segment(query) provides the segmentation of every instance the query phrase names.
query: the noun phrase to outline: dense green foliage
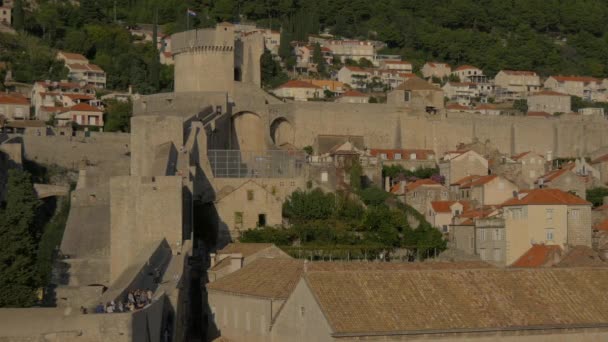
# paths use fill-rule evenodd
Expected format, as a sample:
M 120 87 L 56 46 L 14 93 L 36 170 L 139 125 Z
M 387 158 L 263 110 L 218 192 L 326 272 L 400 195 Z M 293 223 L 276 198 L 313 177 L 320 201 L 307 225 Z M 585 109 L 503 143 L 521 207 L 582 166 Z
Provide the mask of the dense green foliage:
M 433 0 L 382 0 L 376 1 L 356 0 L 208 0 L 204 1 L 191 1 L 188 5 L 210 13 L 212 20 L 235 20 L 242 18 L 277 28 L 281 23 L 289 34 L 286 40 L 302 40 L 304 33 L 316 33 L 316 29 L 328 29 L 334 34 L 345 37 L 377 39 L 388 43 L 387 53 L 400 53 L 419 67 L 425 60 L 441 60 L 456 65 L 467 63 L 477 65 L 491 75 L 502 69 L 534 70 L 543 74 L 578 74 L 596 76 L 608 76 L 606 57 L 608 50 L 608 22 L 604 19 L 608 14 L 608 3 L 601 0 L 515 0 L 511 1 L 491 0 L 461 0 L 455 1 Z
M 36 261 L 36 242 L 41 233 L 34 228 L 36 211 L 40 204 L 35 194 L 29 173 L 15 169 L 9 170 L 8 189 L 5 208 L 0 210 L 0 307 L 13 307 L 30 306 L 35 302 L 34 290 L 37 284 Z
M 275 88 L 280 85 L 288 81 L 288 77 L 286 73 L 282 69 L 280 65 L 273 57 L 269 50 L 266 49 L 263 54 L 261 58 L 261 77 L 262 85 L 267 88 Z
M 602 205 L 603 203 L 603 198 L 608 195 L 608 188 L 602 187 L 595 187 L 597 188 L 588 189 L 586 192 L 586 199 L 593 204 L 593 207 L 597 207 Z
M 44 229 L 38 245 L 37 258 L 37 269 L 38 285 L 43 286 L 50 283 L 53 262 L 57 252 L 56 248 L 60 245 L 69 214 L 70 205 L 69 196 L 66 199 L 62 200 L 58 211 L 44 227 Z
M 431 178 L 439 174 L 439 168 L 418 168 L 413 171 L 407 170 L 402 166 L 397 164 L 392 165 L 383 165 L 382 172 L 384 177 L 395 178 L 399 176 L 404 176 L 410 178 L 422 179 Z
M 112 100 L 110 101 L 106 101 L 106 105 L 104 121 L 104 131 L 109 132 L 130 132 L 130 119 L 132 115 L 132 102 L 124 102 Z
M 447 247 L 440 232 L 425 221 L 424 217 L 411 208 L 401 204 L 391 207 L 385 203 L 389 194 L 377 188 L 369 188 L 360 191 L 360 197 L 368 207 L 363 206 L 359 201 L 344 193 L 323 193 L 319 188 L 308 192 L 295 191 L 284 204 L 284 217 L 288 218 L 291 225 L 287 228 L 279 227 L 264 227 L 245 231 L 241 239 L 242 242 L 271 242 L 281 246 L 299 245 L 303 248 L 338 250 L 359 251 L 392 251 L 396 248 L 405 248 L 413 253 L 418 253 L 420 258 L 424 258 L 429 250 L 440 251 Z M 420 223 L 415 227 L 410 226 L 409 216 Z

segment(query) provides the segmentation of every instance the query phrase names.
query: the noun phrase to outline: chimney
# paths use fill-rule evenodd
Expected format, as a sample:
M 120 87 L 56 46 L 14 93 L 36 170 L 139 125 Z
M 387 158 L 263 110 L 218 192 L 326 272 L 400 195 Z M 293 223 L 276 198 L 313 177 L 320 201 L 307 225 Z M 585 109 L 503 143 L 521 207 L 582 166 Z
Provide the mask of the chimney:
M 400 194 L 405 194 L 406 182 L 406 180 L 401 180 L 400 183 Z
M 230 261 L 230 267 L 232 271 L 235 271 L 241 269 L 243 265 L 243 257 L 241 253 L 235 253 L 230 255 L 231 260 Z
M 390 177 L 386 176 L 388 177 L 385 177 L 385 191 L 390 192 L 391 188 L 391 186 Z

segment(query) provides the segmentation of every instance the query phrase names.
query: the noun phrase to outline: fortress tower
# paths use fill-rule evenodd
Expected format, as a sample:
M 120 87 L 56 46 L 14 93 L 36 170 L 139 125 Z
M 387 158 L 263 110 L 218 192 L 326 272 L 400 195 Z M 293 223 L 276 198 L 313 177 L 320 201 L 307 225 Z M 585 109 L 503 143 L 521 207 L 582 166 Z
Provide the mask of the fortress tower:
M 193 30 L 177 33 L 172 36 L 172 41 L 175 64 L 175 92 L 226 92 L 233 94 L 235 81 L 261 86 L 260 65 L 260 60 L 264 47 L 263 36 L 259 33 L 252 33 L 242 37 L 236 37 L 234 27 L 231 23 L 220 23 L 213 29 L 203 29 Z

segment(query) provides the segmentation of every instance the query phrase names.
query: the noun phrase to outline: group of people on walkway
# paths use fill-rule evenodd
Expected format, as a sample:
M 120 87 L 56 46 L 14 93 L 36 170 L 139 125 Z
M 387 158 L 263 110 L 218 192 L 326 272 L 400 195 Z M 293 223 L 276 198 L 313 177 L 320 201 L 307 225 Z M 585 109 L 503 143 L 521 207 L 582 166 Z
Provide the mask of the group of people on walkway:
M 135 310 L 143 308 L 152 302 L 152 298 L 153 294 L 152 290 L 148 289 L 138 289 L 133 291 L 129 291 L 125 299 L 123 300 L 112 301 L 105 303 L 107 304 L 99 303 L 95 308 L 95 313 L 118 313 L 135 311 Z M 81 306 L 81 313 L 87 314 L 87 309 Z

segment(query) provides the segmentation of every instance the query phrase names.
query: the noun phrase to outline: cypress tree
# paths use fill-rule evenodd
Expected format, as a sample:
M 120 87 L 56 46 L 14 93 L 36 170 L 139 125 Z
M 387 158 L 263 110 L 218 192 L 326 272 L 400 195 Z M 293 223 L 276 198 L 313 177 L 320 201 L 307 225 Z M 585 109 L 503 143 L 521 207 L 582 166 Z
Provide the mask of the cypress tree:
M 23 0 L 17 0 L 14 2 L 13 15 L 13 28 L 18 31 L 24 30 L 24 22 L 25 24 L 23 5 Z
M 9 171 L 6 208 L 0 212 L 0 307 L 19 307 L 30 306 L 35 302 L 36 274 L 35 256 L 36 250 L 36 238 L 38 234 L 35 230 L 34 221 L 39 202 L 35 194 L 29 173 L 21 170 L 13 169 Z
M 159 91 L 160 87 L 160 81 L 159 83 L 160 73 L 160 66 L 158 44 L 157 42 L 158 38 L 158 9 L 155 9 L 153 31 L 152 39 L 154 55 L 150 67 L 150 82 L 155 91 Z

